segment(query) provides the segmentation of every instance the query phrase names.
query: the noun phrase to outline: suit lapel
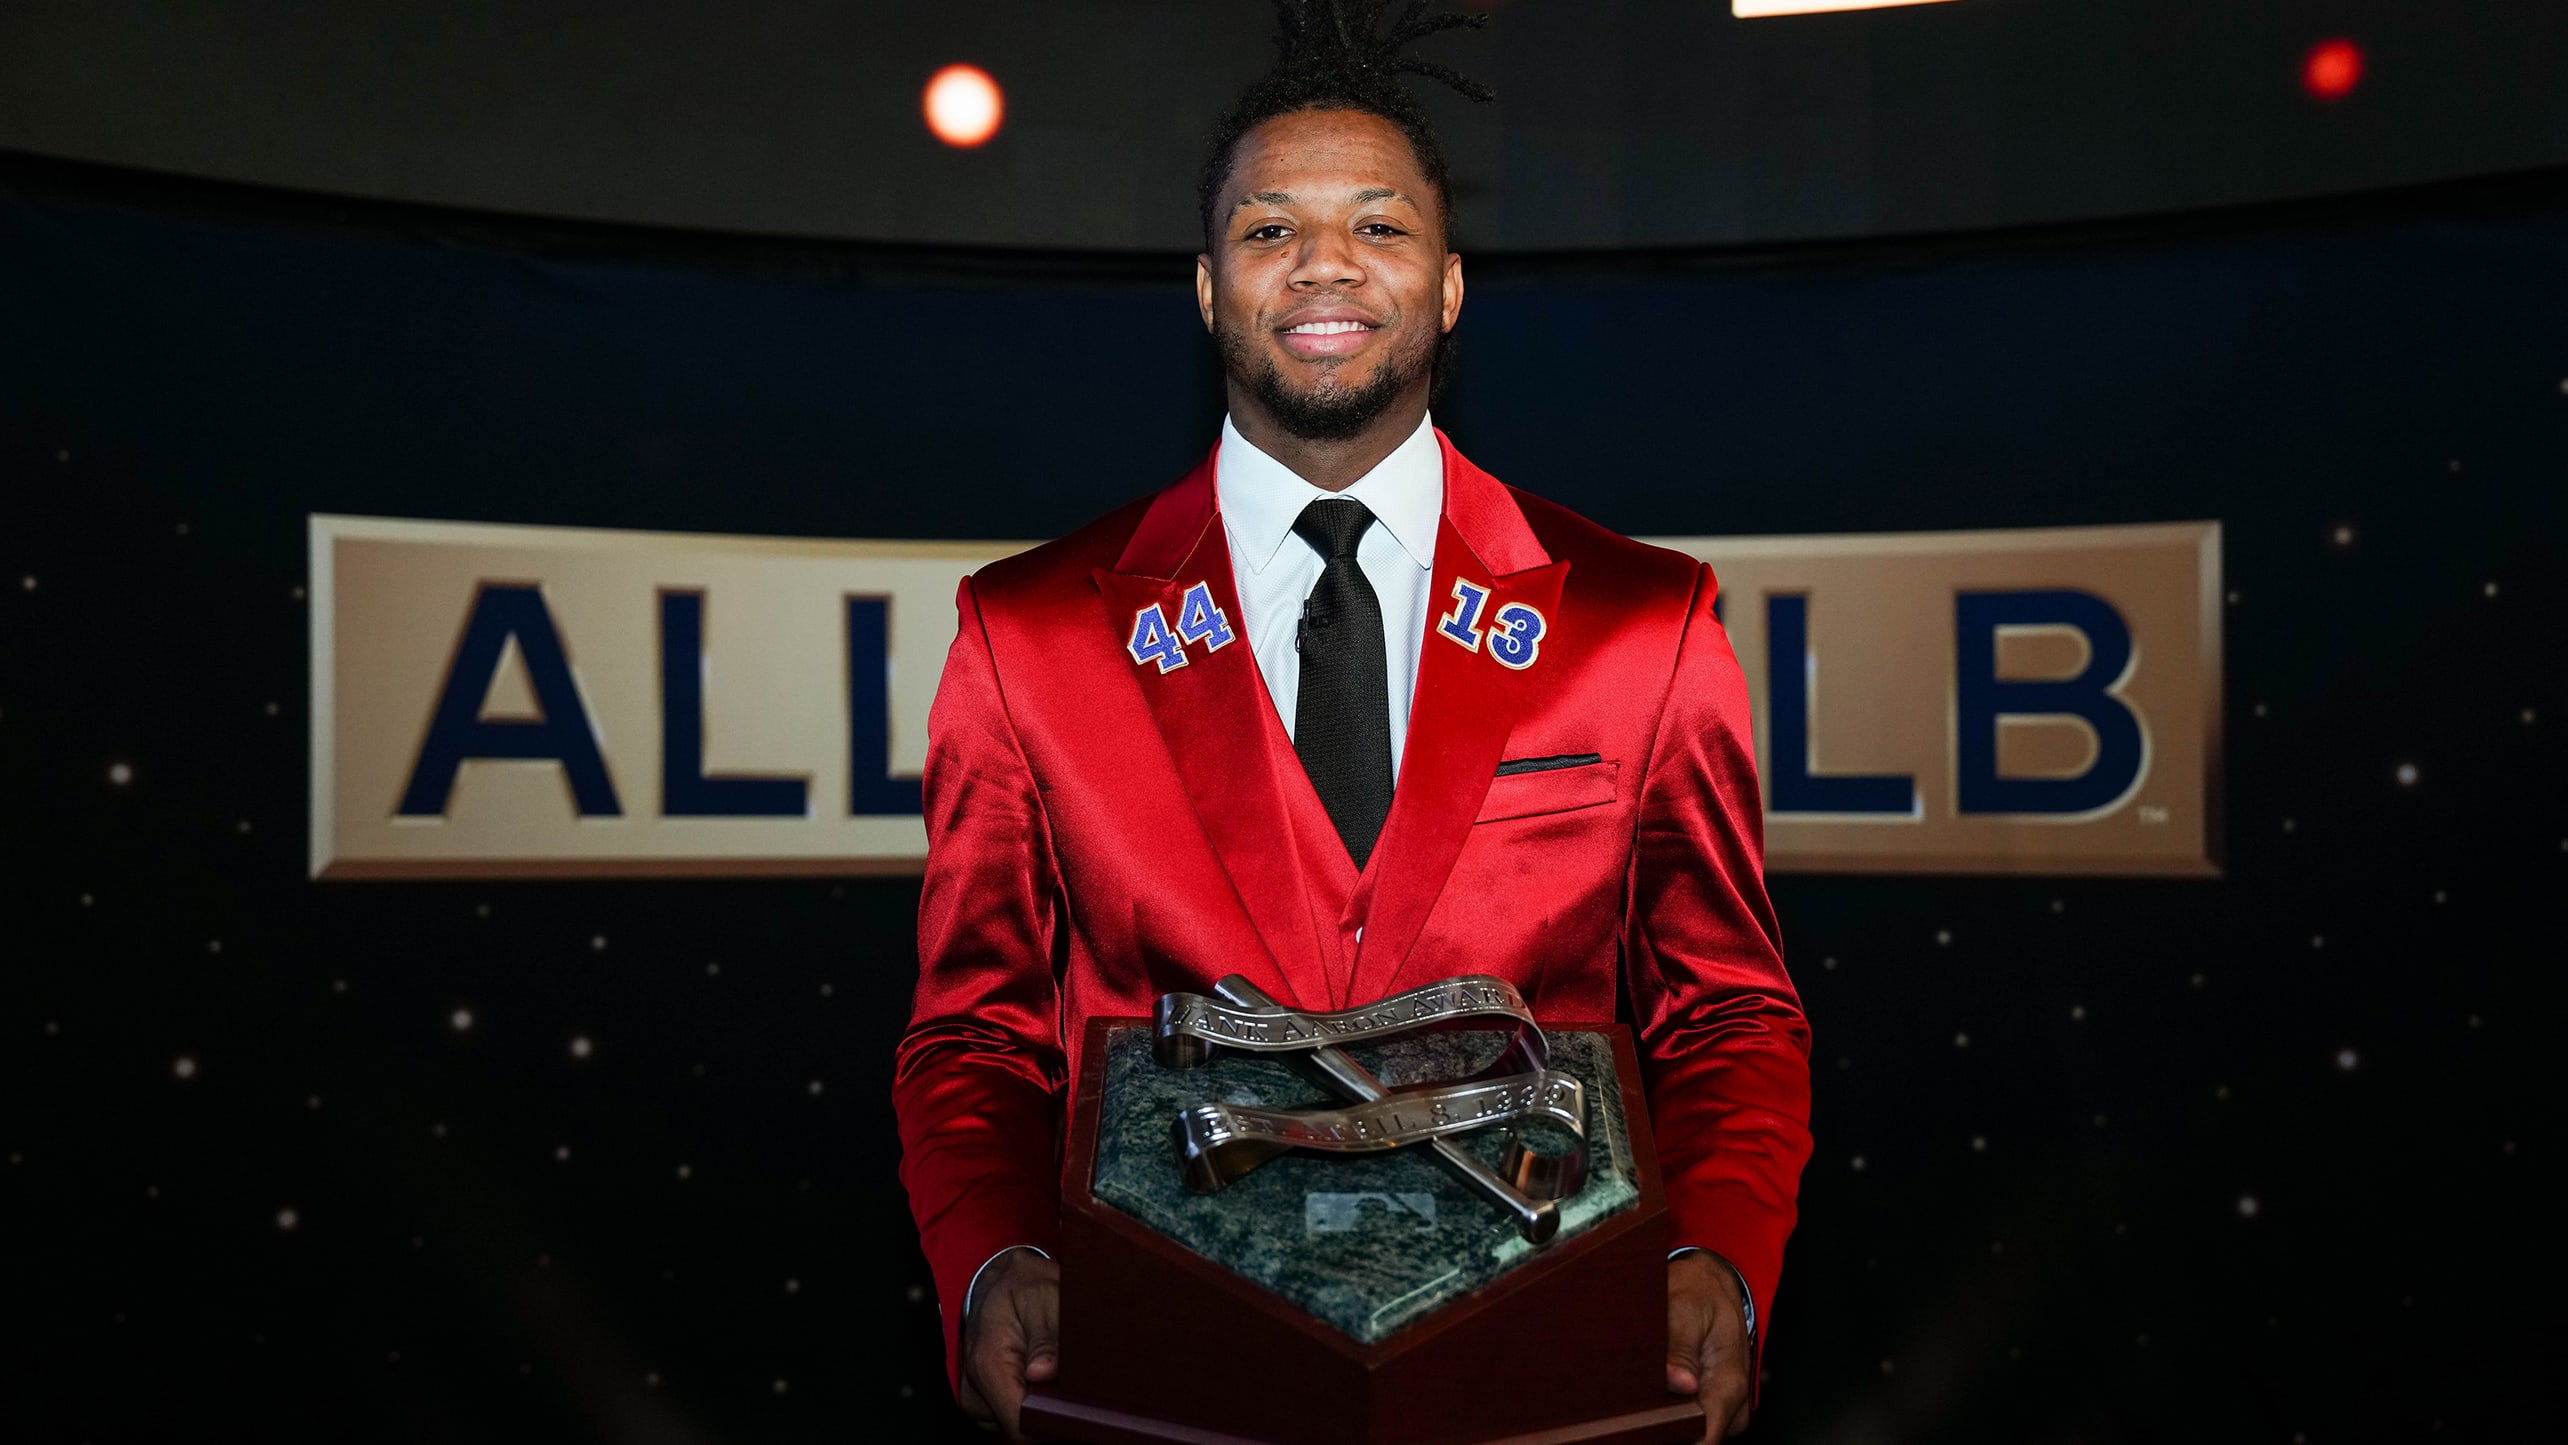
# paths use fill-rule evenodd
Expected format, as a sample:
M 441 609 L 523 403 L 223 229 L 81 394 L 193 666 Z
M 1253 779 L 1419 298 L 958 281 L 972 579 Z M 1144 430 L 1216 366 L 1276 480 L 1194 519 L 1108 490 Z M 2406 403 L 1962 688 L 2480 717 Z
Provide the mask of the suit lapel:
M 1200 824 L 1267 952 L 1265 959 L 1200 960 L 1207 978 L 1237 970 L 1259 980 L 1281 998 L 1310 1000 L 1325 975 L 1274 765 L 1274 739 L 1283 735 L 1246 637 L 1224 533 L 1213 503 L 1213 463 L 1209 458 L 1152 505 L 1113 570 L 1094 571 L 1105 617 L 1133 672 Z M 1203 585 L 1232 641 L 1182 643 L 1182 662 L 1162 670 L 1156 660 L 1134 660 L 1130 646 L 1138 622 L 1154 609 L 1172 635 L 1182 622 L 1188 590 Z
M 1505 487 L 1460 456 L 1438 431 L 1445 464 L 1445 504 L 1436 544 L 1426 629 L 1398 783 L 1384 830 L 1351 904 L 1365 925 L 1356 953 L 1350 998 L 1358 1003 L 1386 995 L 1434 906 L 1473 825 L 1516 717 L 1547 680 L 1542 650 L 1554 645 L 1564 625 L 1558 608 L 1568 564 L 1551 560 Z M 1523 622 L 1522 606 L 1541 618 L 1542 637 L 1522 667 L 1508 665 L 1488 638 L 1504 616 Z M 1487 595 L 1469 614 L 1481 639 L 1472 647 L 1445 632 L 1444 621 L 1454 617 L 1456 632 L 1470 632 L 1457 612 L 1475 590 Z

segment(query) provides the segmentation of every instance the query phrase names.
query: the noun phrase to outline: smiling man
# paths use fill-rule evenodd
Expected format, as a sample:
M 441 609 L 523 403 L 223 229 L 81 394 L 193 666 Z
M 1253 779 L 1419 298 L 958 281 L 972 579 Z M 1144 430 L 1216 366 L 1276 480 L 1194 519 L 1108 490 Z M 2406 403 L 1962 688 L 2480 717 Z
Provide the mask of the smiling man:
M 1680 1249 L 1668 1262 L 1667 1387 L 1702 1400 L 1712 1438 L 1746 1427 L 1761 1336 L 1808 1152 L 1808 1035 L 1761 878 L 1761 822 L 1744 684 L 1714 609 L 1715 578 L 1691 558 L 1634 543 L 1490 477 L 1457 453 L 1428 415 L 1464 299 L 1463 262 L 1450 245 L 1451 182 L 1423 113 L 1394 77 L 1409 69 L 1487 94 L 1399 47 L 1466 20 L 1408 14 L 1384 35 L 1377 4 L 1284 1 L 1283 59 L 1223 120 L 1203 174 L 1198 304 L 1225 368 L 1229 416 L 1209 458 L 1181 481 L 1061 540 L 982 570 L 959 589 L 960 626 L 931 714 L 920 986 L 895 1070 L 904 1177 L 940 1293 L 958 1398 L 1016 1438 L 1024 1391 L 1058 1369 L 1058 1133 L 1089 1017 L 1147 1014 L 1155 996 L 1242 973 L 1287 1003 L 1341 1009 L 1456 973 L 1506 977 L 1545 1021 L 1629 1018 L 1647 1064 L 1653 1133 Z

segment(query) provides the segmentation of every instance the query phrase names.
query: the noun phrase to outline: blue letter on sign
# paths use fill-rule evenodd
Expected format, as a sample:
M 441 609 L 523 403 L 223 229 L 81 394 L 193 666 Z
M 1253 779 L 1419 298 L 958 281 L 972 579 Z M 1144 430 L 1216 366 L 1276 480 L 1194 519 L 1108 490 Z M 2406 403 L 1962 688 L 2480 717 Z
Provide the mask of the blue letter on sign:
M 846 600 L 846 631 L 850 755 L 850 815 L 917 815 L 923 811 L 922 781 L 890 774 L 890 599 L 880 596 L 849 596 Z
M 1767 597 L 1769 745 L 1768 786 L 1771 810 L 1777 813 L 1918 816 L 1919 806 L 1913 778 L 1907 775 L 1823 775 L 1816 772 L 1811 713 L 1816 690 L 1816 661 L 1808 646 L 1807 596 L 1778 594 Z
M 621 810 L 556 630 L 537 587 L 524 585 L 484 585 L 479 591 L 398 810 L 399 816 L 434 817 L 444 814 L 460 764 L 469 759 L 550 759 L 563 765 L 579 816 L 618 816 Z M 510 638 L 516 639 L 541 715 L 537 720 L 485 720 L 480 715 Z
M 660 597 L 663 758 L 662 813 L 667 816 L 804 816 L 807 812 L 807 784 L 798 778 L 711 777 L 704 775 L 703 683 L 707 664 L 703 644 L 703 596 L 697 593 L 663 592 Z
M 1998 592 L 1962 592 L 1956 597 L 1956 746 L 1958 809 L 1962 814 L 2074 814 L 2099 810 L 2120 801 L 2138 781 L 2145 763 L 2145 741 L 2136 713 L 2110 690 L 2122 684 L 2134 654 L 2128 624 L 2108 602 L 2088 592 L 2059 589 Z M 2095 731 L 2097 754 L 2083 775 L 2064 778 L 2009 778 L 1998 775 L 1996 741 L 2001 717 L 2080 718 Z M 1996 676 L 1996 643 L 2001 628 L 2072 628 L 2085 636 L 2090 655 L 2086 666 L 2074 679 L 2034 681 L 2002 680 Z

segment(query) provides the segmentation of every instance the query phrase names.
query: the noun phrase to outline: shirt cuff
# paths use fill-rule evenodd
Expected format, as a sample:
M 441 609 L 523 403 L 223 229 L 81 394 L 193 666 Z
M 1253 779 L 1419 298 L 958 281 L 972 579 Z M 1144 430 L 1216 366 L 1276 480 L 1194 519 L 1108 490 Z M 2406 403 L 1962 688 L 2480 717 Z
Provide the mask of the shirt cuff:
M 963 1297 L 963 1316 L 966 1323 L 978 1301 L 981 1281 L 989 1267 L 1006 1254 L 1019 1249 L 1026 1250 L 1048 1260 L 1051 1256 L 1037 1246 L 1019 1244 L 1005 1247 L 995 1252 L 978 1268 L 968 1284 Z

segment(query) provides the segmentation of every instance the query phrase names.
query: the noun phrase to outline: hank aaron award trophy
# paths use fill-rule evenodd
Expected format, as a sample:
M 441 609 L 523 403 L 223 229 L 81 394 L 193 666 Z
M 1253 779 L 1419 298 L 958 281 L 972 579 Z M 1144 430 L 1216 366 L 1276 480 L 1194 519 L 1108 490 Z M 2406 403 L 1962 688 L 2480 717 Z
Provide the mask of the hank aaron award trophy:
M 1165 994 L 1151 1019 L 1092 1020 L 1064 1158 L 1060 1376 L 1027 1398 L 1025 1428 L 1043 1438 L 1085 1442 L 1415 1442 L 1649 1442 L 1699 1439 L 1701 1409 L 1664 1391 L 1667 1226 L 1631 1037 L 1621 1024 L 1542 1031 L 1513 987 L 1493 977 L 1455 977 L 1340 1013 L 1285 1009 L 1234 975 L 1208 996 Z

